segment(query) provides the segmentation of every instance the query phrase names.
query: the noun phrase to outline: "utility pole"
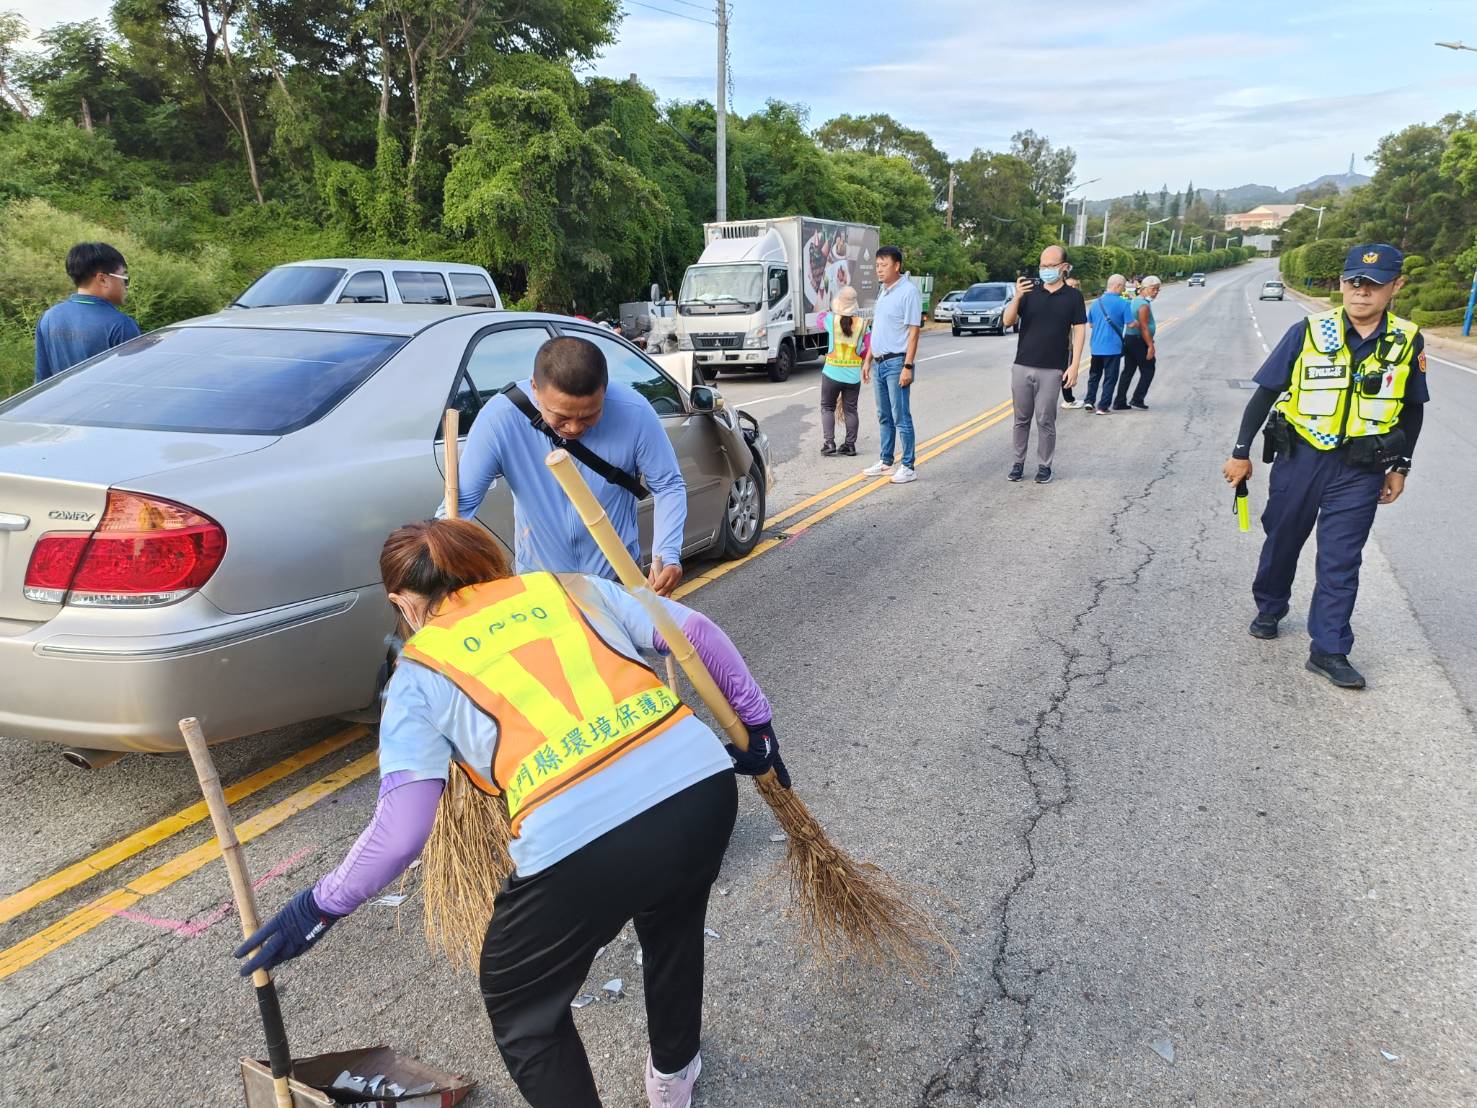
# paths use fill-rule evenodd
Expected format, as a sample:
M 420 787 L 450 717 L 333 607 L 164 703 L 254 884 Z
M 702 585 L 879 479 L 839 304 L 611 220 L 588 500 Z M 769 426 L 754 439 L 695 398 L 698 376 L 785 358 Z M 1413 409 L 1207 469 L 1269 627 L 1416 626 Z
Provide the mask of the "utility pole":
M 955 172 L 951 165 L 949 172 L 948 185 L 948 192 L 946 214 L 946 228 L 952 229 L 952 223 L 954 207 L 954 200 Z
M 1101 244 L 1104 249 L 1107 244 L 1107 237 L 1109 218 L 1109 211 L 1105 210 L 1103 223 Z
M 716 221 L 721 222 L 727 221 L 726 139 L 727 32 L 728 28 L 726 5 L 726 0 L 716 0 L 717 32 L 716 157 Z

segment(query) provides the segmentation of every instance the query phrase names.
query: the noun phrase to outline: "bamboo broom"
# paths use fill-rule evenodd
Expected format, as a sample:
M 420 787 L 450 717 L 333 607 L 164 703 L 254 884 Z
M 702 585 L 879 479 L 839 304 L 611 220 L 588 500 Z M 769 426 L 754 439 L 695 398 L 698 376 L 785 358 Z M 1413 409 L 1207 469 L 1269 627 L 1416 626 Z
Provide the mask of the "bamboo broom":
M 223 789 L 198 719 L 190 717 L 180 721 L 179 725 L 213 823 L 229 878 L 242 927 L 243 939 L 250 938 L 260 927 L 252 884 Z M 292 1063 L 278 996 L 270 975 L 264 968 L 251 974 L 265 1034 L 276 1108 L 293 1108 L 293 1096 L 289 1085 Z
M 441 950 L 452 964 L 475 970 L 498 888 L 514 868 L 509 852 L 511 833 L 505 802 L 475 787 L 464 773 L 452 769 L 428 839 L 422 852 L 423 916 L 426 939 L 430 948 Z M 445 518 L 459 518 L 458 442 L 460 414 L 448 408 L 442 421 L 445 450 Z
M 933 947 L 957 957 L 935 917 L 914 901 L 914 895 L 873 864 L 855 861 L 833 843 L 796 794 L 782 786 L 772 770 L 754 780 L 787 835 L 787 862 L 792 900 L 798 914 L 803 941 L 827 963 L 848 955 L 881 966 L 898 963 L 905 971 L 919 976 L 929 970 Z M 729 739 L 741 750 L 748 749 L 748 733 L 668 608 L 655 595 L 565 450 L 554 450 L 545 460 L 628 591 L 643 605 L 691 683 Z

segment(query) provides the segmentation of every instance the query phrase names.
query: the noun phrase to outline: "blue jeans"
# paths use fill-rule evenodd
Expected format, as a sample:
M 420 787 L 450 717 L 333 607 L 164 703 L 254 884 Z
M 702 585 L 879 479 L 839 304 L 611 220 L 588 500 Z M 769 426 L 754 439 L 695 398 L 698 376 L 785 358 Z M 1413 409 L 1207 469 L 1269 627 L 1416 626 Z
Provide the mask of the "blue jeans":
M 1120 372 L 1121 355 L 1102 355 L 1092 354 L 1090 362 L 1090 371 L 1085 400 L 1087 406 L 1107 410 L 1110 406 Z
M 915 463 L 915 434 L 910 409 L 910 386 L 904 387 L 899 383 L 905 355 L 895 355 L 874 363 L 873 368 L 876 401 L 880 428 L 880 459 L 884 464 L 893 465 L 895 436 L 901 438 L 902 455 L 901 464 L 911 468 Z

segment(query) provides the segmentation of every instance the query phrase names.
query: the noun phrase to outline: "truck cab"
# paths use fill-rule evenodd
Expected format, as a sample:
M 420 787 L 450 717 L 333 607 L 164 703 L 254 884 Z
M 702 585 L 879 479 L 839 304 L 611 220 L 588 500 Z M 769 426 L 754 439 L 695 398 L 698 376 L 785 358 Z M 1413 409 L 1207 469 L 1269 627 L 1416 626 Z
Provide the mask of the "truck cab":
M 757 238 L 720 238 L 709 244 L 699 261 L 686 270 L 677 300 L 679 347 L 693 352 L 693 363 L 710 381 L 721 369 L 748 370 L 768 367 L 771 380 L 785 381 L 798 360 L 789 268 L 780 235 L 772 228 Z

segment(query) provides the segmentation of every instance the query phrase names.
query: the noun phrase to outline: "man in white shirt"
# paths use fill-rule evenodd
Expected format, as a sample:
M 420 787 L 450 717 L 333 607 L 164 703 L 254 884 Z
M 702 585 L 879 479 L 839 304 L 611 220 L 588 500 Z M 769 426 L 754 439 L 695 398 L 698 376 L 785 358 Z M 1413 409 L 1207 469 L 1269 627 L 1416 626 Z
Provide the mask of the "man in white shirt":
M 892 482 L 901 484 L 915 481 L 915 432 L 910 410 L 910 390 L 914 377 L 914 362 L 921 328 L 922 304 L 920 291 L 902 271 L 902 252 L 895 246 L 883 246 L 876 253 L 875 267 L 880 286 L 874 310 L 870 348 L 862 367 L 863 382 L 870 380 L 874 365 L 877 373 L 875 391 L 880 429 L 879 461 L 862 472 L 869 477 L 891 476 Z M 902 456 L 899 465 L 894 465 L 894 442 L 900 436 Z

